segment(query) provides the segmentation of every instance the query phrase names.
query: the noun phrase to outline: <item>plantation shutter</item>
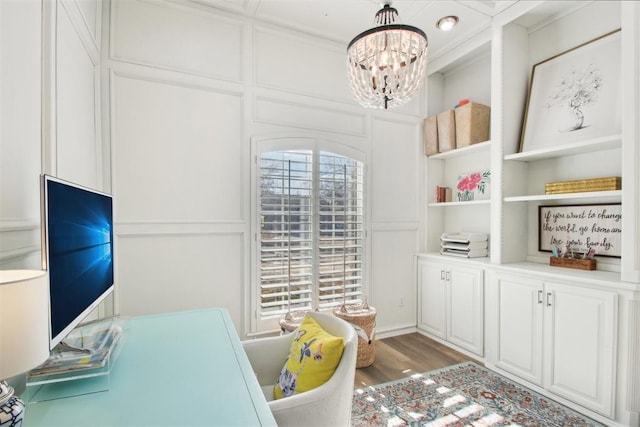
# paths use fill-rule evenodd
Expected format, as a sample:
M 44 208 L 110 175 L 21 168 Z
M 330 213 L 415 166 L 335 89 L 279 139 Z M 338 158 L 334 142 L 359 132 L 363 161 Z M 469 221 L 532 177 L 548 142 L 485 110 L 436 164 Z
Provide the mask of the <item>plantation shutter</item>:
M 262 318 L 281 315 L 289 311 L 336 307 L 345 302 L 361 302 L 363 289 L 364 240 L 363 164 L 359 161 L 331 153 L 299 150 L 295 151 L 274 151 L 261 154 L 259 162 L 259 270 L 260 290 L 259 313 Z
M 268 152 L 261 156 L 260 167 L 260 295 L 260 310 L 262 316 L 285 314 L 289 310 L 307 310 L 311 308 L 313 300 L 312 277 L 313 236 L 312 223 L 313 214 L 312 199 L 312 153 L 303 151 Z
M 319 158 L 318 194 L 319 216 L 318 260 L 319 308 L 335 307 L 345 302 L 350 303 L 361 302 L 362 298 L 364 232 L 363 227 L 363 168 L 361 162 L 321 151 Z

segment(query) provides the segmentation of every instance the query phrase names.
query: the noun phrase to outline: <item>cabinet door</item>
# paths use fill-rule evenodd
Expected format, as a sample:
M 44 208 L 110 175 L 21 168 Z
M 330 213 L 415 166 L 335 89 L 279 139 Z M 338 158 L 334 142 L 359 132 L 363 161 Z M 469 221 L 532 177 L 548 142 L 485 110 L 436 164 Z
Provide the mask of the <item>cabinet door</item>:
M 612 415 L 615 378 L 614 371 L 616 353 L 615 349 L 617 329 L 617 295 L 610 292 L 588 289 L 581 287 L 545 282 L 545 335 L 546 361 L 545 388 L 576 403 L 608 416 Z
M 535 384 L 542 386 L 542 367 L 543 311 L 543 282 L 518 276 L 504 275 L 496 275 L 496 282 L 498 297 L 498 346 L 496 366 Z
M 458 265 L 452 265 L 446 268 L 447 292 L 447 341 L 457 345 L 478 355 L 483 357 L 484 347 L 483 337 L 484 321 L 484 292 L 483 269 Z
M 438 337 L 445 339 L 445 302 L 446 292 L 445 271 L 443 266 L 439 263 L 421 259 L 418 262 L 418 284 L 421 294 L 420 323 L 420 328 Z

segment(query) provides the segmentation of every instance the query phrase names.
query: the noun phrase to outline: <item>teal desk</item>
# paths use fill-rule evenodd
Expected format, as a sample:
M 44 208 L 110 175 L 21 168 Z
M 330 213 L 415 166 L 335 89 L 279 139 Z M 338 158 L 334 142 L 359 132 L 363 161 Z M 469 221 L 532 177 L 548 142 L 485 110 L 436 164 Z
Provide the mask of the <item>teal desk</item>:
M 122 350 L 111 371 L 109 391 L 28 404 L 26 408 L 25 427 L 46 426 L 177 426 L 181 427 L 200 426 L 276 426 L 275 422 L 228 314 L 223 308 L 131 318 L 124 328 Z

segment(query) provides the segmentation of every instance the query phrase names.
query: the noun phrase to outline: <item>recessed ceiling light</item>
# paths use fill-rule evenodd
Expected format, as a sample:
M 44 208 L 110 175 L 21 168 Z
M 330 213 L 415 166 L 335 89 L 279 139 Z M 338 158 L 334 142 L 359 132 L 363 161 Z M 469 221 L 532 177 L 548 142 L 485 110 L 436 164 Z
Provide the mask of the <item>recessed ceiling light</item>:
M 436 27 L 441 30 L 444 31 L 448 31 L 452 29 L 459 21 L 459 18 L 456 16 L 447 16 L 442 18 L 437 22 Z

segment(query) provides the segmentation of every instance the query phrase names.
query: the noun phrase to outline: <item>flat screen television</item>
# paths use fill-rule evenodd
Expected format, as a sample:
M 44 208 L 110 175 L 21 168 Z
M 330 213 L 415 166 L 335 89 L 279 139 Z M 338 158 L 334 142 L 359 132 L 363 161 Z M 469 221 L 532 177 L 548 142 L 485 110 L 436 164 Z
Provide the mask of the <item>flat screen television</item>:
M 113 248 L 113 201 L 111 195 L 91 189 L 47 175 L 42 175 L 43 221 L 43 264 L 49 275 L 50 317 L 50 348 L 52 349 L 64 339 L 101 302 L 114 290 Z

